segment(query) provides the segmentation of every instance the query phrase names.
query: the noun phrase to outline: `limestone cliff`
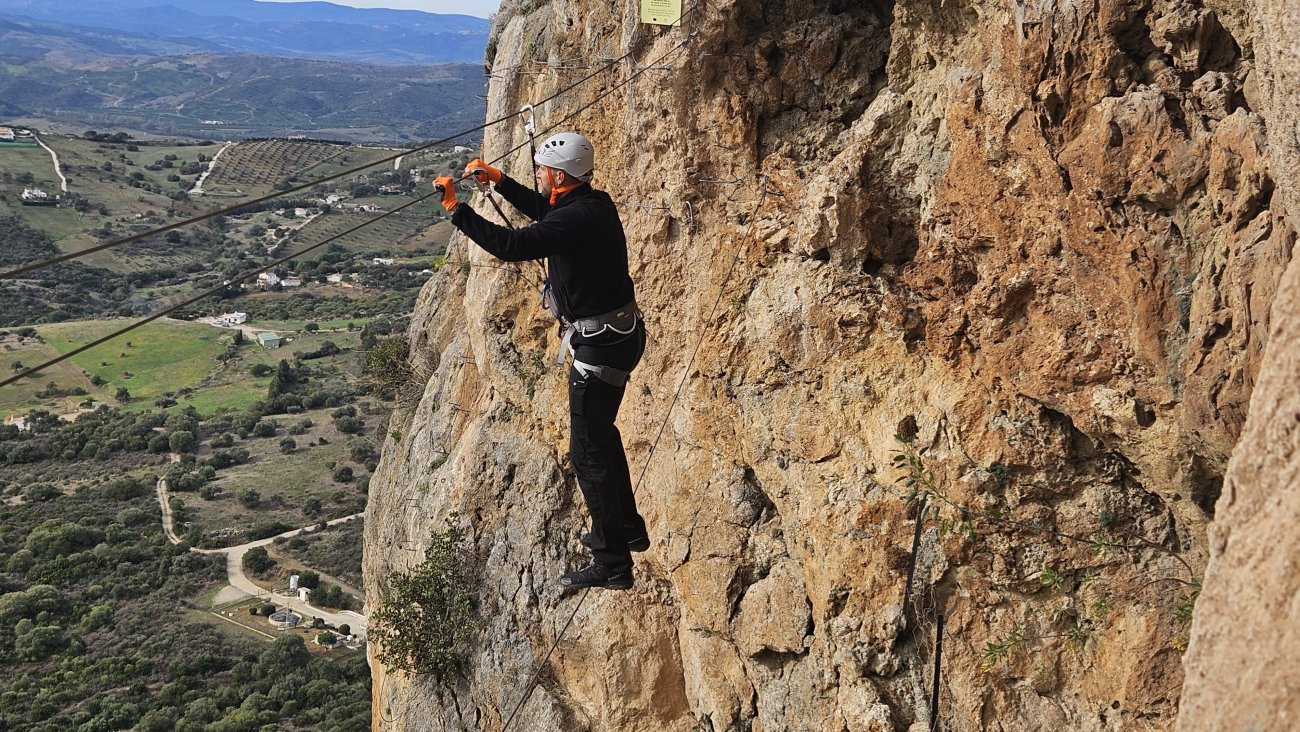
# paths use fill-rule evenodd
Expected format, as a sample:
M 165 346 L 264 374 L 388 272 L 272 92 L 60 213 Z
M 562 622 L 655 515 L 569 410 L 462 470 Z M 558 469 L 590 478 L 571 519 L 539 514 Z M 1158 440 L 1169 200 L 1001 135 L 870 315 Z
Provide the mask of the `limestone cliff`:
M 714 0 L 690 5 L 679 29 L 639 24 L 638 2 L 504 2 L 492 46 L 489 120 L 551 95 L 616 59 L 610 68 L 537 110 L 540 128 L 578 129 L 598 145 L 596 184 L 619 201 L 652 341 L 619 416 L 653 545 L 638 564 L 635 590 L 564 597 L 554 579 L 579 561 L 585 512 L 567 460 L 567 404 L 552 323 L 537 302 L 535 267 L 500 266 L 464 239 L 453 240 L 450 266 L 424 288 L 410 331 L 415 372 L 429 379 L 422 398 L 397 413 L 372 486 L 365 541 L 368 604 L 382 603 L 388 577 L 414 563 L 430 532 L 455 510 L 489 567 L 480 607 L 486 626 L 464 677 L 440 682 L 375 669 L 375 727 L 385 730 L 500 730 L 553 643 L 539 681 L 511 730 L 886 730 L 928 725 L 937 615 L 946 617 L 938 710 L 945 730 L 1171 729 L 1178 711 L 1192 598 L 1211 551 L 1206 532 L 1270 339 L 1270 314 L 1296 235 L 1274 198 L 1276 161 L 1264 120 L 1282 93 L 1256 53 L 1252 7 L 1190 0 L 1102 0 L 1099 4 Z M 920 448 L 935 485 L 924 518 L 910 613 L 901 612 L 916 520 L 893 457 Z M 489 127 L 483 151 L 521 181 L 532 174 L 520 125 Z
M 1296 549 L 1300 536 L 1300 378 L 1300 268 L 1291 261 L 1274 304 L 1267 357 L 1251 400 L 1250 417 L 1233 455 L 1215 523 L 1210 527 L 1211 559 L 1186 661 L 1188 675 L 1179 730 L 1262 730 L 1295 728 L 1300 717 L 1300 665 L 1295 662 L 1300 643 L 1300 576 Z M 1263 1 L 1254 8 L 1258 55 L 1265 73 L 1261 84 L 1262 110 L 1275 133 L 1269 137 L 1281 201 L 1293 222 L 1300 209 L 1300 139 L 1293 132 L 1300 128 L 1300 44 L 1300 3 Z

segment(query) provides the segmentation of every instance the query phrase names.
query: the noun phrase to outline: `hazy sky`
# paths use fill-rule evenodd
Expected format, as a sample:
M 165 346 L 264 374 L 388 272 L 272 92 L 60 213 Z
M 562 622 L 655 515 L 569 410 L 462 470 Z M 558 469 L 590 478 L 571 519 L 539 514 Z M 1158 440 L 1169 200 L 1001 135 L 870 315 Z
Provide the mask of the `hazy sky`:
M 498 9 L 499 0 L 325 0 L 337 4 L 361 8 L 385 8 L 422 10 L 427 12 L 461 14 L 486 18 Z M 291 2 L 304 0 L 268 0 L 274 2 Z

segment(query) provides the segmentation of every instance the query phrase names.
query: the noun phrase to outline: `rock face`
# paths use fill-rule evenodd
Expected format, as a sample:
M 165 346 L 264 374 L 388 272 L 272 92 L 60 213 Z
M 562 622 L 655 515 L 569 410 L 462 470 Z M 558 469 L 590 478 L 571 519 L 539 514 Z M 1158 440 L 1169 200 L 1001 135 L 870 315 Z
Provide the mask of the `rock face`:
M 449 266 L 424 289 L 409 334 L 423 396 L 396 414 L 371 491 L 366 533 L 367 603 L 380 606 L 389 576 L 417 561 L 425 541 L 454 511 L 488 568 L 478 599 L 485 627 L 461 678 L 406 677 L 373 662 L 376 729 L 393 730 L 569 730 L 926 730 L 934 701 L 945 730 L 1172 729 L 1177 712 L 1194 593 L 1212 549 L 1206 531 L 1271 338 L 1293 338 L 1294 322 L 1269 318 L 1296 234 L 1273 194 L 1297 158 L 1276 155 L 1261 115 L 1287 99 L 1271 75 L 1290 36 L 1279 26 L 1269 54 L 1256 53 L 1257 18 L 1244 6 L 1165 1 L 1060 4 L 719 0 L 691 5 L 680 29 L 640 25 L 637 3 L 505 3 L 497 18 L 488 119 L 496 119 L 594 76 L 537 109 L 540 129 L 578 129 L 598 145 L 596 184 L 618 200 L 652 344 L 624 399 L 620 423 L 653 545 L 640 559 L 635 590 L 562 596 L 555 578 L 580 560 L 585 513 L 567 458 L 567 403 L 552 322 L 537 302 L 538 267 L 500 264 L 462 238 L 453 239 Z M 531 176 L 525 135 L 513 121 L 487 129 L 483 154 L 521 181 Z M 937 616 L 946 618 L 938 699 L 932 699 Z M 1198 618 L 1197 641 L 1213 632 Z
M 1188 671 L 1178 729 L 1183 730 L 1261 730 L 1294 728 L 1300 719 L 1300 664 L 1295 663 L 1300 643 L 1300 576 L 1296 547 L 1300 540 L 1300 367 L 1300 269 L 1291 262 L 1274 304 L 1267 356 L 1251 401 L 1250 415 L 1231 462 L 1214 524 L 1210 527 L 1211 557 L 1185 663 Z M 1261 66 L 1269 70 L 1261 84 L 1262 107 L 1271 128 L 1281 131 L 1300 130 L 1300 45 L 1300 4 L 1265 1 L 1255 7 L 1256 47 Z M 1284 132 L 1270 137 L 1279 195 L 1293 221 L 1300 208 L 1300 138 Z

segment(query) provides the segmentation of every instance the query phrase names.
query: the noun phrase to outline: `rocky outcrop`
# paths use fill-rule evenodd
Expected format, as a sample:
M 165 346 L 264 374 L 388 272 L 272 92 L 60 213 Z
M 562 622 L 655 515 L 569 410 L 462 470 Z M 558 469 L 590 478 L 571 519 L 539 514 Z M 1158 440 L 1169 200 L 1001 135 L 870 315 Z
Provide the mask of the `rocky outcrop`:
M 1300 574 L 1295 547 L 1300 540 L 1300 337 L 1300 270 L 1292 261 L 1274 304 L 1267 356 L 1251 401 L 1251 412 L 1231 461 L 1214 523 L 1210 528 L 1210 558 L 1186 662 L 1188 673 L 1179 730 L 1260 730 L 1293 728 L 1300 717 L 1300 669 L 1294 661 L 1300 645 Z M 1296 130 L 1300 122 L 1300 84 L 1294 74 L 1300 66 L 1300 51 L 1295 40 L 1300 32 L 1300 5 L 1268 1 L 1258 3 L 1252 20 L 1258 31 L 1255 46 L 1262 70 L 1260 85 L 1263 111 L 1273 130 Z M 1279 196 L 1293 219 L 1300 206 L 1300 142 L 1294 135 L 1276 134 L 1269 137 Z
M 1296 235 L 1273 198 L 1276 164 L 1264 121 L 1251 16 L 1239 8 L 1166 1 L 1075 6 L 974 3 L 724 0 L 696 5 L 678 29 L 640 25 L 632 9 L 584 0 L 558 0 L 538 7 L 505 5 L 498 19 L 488 117 L 493 120 L 578 81 L 609 58 L 615 65 L 538 110 L 541 125 L 587 133 L 599 146 L 597 183 L 619 201 L 652 340 L 619 417 L 652 539 L 631 592 L 562 596 L 554 578 L 579 559 L 584 510 L 565 455 L 567 420 L 563 376 L 551 367 L 554 326 L 536 302 L 536 267 L 501 265 L 462 239 L 453 239 L 450 266 L 424 289 L 410 330 L 416 373 L 429 375 L 424 397 L 397 414 L 371 489 L 366 541 L 367 602 L 379 606 L 389 576 L 416 561 L 430 531 L 456 511 L 489 568 L 479 602 L 486 627 L 462 679 L 405 678 L 374 663 L 375 725 L 383 730 L 500 730 L 541 671 L 511 730 L 890 730 L 929 722 L 937 615 L 946 617 L 938 708 L 946 730 L 1171 729 L 1177 710 L 1192 602 L 1208 556 L 1206 533 L 1270 336 L 1270 311 Z M 917 516 L 895 456 L 913 454 L 929 493 L 907 614 L 902 609 Z M 488 129 L 483 152 L 520 180 L 531 173 L 521 128 L 506 124 Z

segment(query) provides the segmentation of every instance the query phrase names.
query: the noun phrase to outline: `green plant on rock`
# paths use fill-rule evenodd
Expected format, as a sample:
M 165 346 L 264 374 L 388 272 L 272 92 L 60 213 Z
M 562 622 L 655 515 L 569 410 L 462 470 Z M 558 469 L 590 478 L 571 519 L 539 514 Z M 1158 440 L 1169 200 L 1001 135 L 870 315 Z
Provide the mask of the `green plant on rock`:
M 1043 565 L 1039 580 L 1042 587 L 1049 589 L 1057 589 L 1063 584 L 1064 580 L 1063 575 L 1052 567 L 1047 565 Z
M 394 575 L 390 583 L 391 590 L 372 617 L 371 635 L 378 643 L 377 658 L 387 666 L 416 674 L 429 674 L 442 679 L 462 669 L 468 658 L 473 640 L 483 625 L 477 613 L 478 595 L 482 580 L 480 563 L 474 554 L 466 530 L 459 526 L 454 513 L 448 520 L 445 530 L 432 532 L 423 562 L 407 572 Z
M 1184 596 L 1175 608 L 1175 617 L 1179 620 L 1185 622 L 1190 622 L 1194 614 L 1195 605 L 1200 594 L 1202 582 L 1198 579 L 1194 579 L 1190 584 L 1190 589 Z
M 983 652 L 983 660 L 980 667 L 987 671 L 1007 659 L 1012 651 L 1023 644 L 1025 639 L 1022 633 L 1017 629 L 1012 631 L 1000 639 L 987 643 Z
M 924 465 L 924 457 L 929 448 L 925 447 L 919 448 L 910 440 L 900 435 L 895 438 L 903 446 L 897 449 L 892 460 L 894 467 L 904 472 L 894 481 L 909 490 L 903 499 L 908 503 L 923 500 L 936 493 L 934 473 Z

